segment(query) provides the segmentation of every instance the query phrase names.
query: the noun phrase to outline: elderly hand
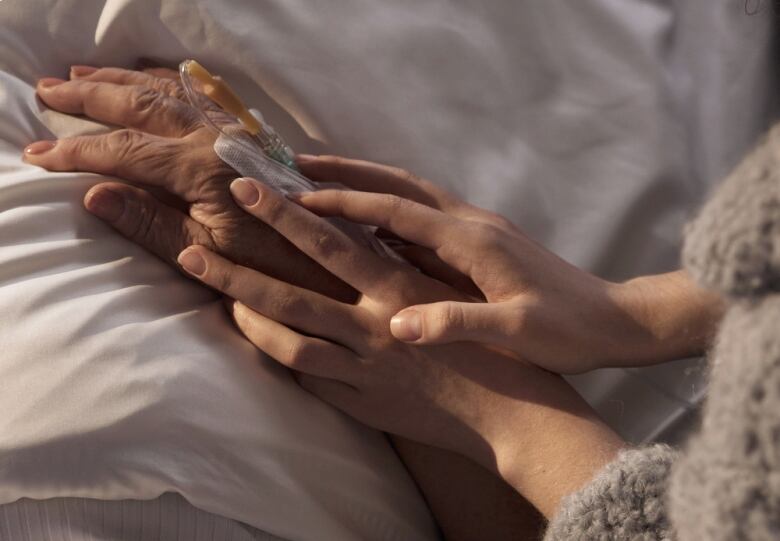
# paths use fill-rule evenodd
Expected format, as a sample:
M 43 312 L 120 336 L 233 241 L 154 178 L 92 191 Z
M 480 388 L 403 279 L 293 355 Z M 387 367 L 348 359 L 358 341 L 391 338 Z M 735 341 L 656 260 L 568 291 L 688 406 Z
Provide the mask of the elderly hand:
M 551 513 L 561 496 L 587 480 L 621 445 L 618 438 L 605 427 L 576 393 L 559 377 L 497 351 L 471 343 L 418 347 L 399 342 L 389 334 L 389 317 L 413 299 L 439 298 L 449 289 L 438 281 L 420 275 L 407 265 L 381 257 L 348 237 L 341 231 L 257 181 L 240 178 L 231 184 L 231 192 L 246 211 L 278 231 L 313 259 L 361 293 L 357 305 L 346 304 L 272 278 L 260 272 L 236 264 L 202 246 L 189 247 L 180 254 L 179 263 L 197 279 L 235 300 L 231 310 L 238 327 L 257 347 L 297 373 L 302 387 L 371 427 L 461 453 L 502 475 L 543 512 Z
M 374 225 L 414 244 L 403 252 L 424 261 L 437 278 L 468 291 L 473 283 L 487 302 L 444 301 L 407 307 L 392 318 L 391 331 L 398 339 L 419 345 L 466 341 L 489 343 L 515 352 L 525 359 L 556 373 L 577 373 L 600 367 L 648 364 L 702 353 L 720 312 L 718 298 L 700 290 L 682 273 L 646 277 L 619 284 L 602 280 L 568 263 L 527 237 L 504 218 L 460 201 L 431 183 L 397 169 L 375 164 L 332 157 L 307 157 L 299 163 L 309 177 L 319 181 L 340 182 L 358 191 L 326 190 L 302 195 L 296 200 L 306 208 L 322 216 L 339 216 L 355 222 Z
M 56 141 L 39 141 L 28 146 L 23 154 L 26 161 L 53 171 L 83 171 L 115 176 L 146 188 L 115 182 L 106 182 L 93 187 L 85 196 L 85 207 L 131 240 L 140 244 L 165 260 L 174 263 L 177 254 L 186 246 L 195 243 L 210 247 L 243 264 L 341 299 L 354 299 L 354 292 L 345 284 L 327 273 L 280 236 L 239 209 L 230 196 L 226 185 L 238 174 L 217 156 L 213 149 L 216 135 L 202 123 L 196 111 L 187 103 L 176 72 L 159 68 L 145 72 L 120 69 L 73 66 L 70 81 L 50 78 L 40 80 L 36 89 L 41 100 L 50 107 L 64 113 L 85 115 L 95 120 L 122 128 L 106 134 L 73 137 Z M 232 118 L 215 107 L 209 113 L 218 123 L 232 122 Z M 261 242 L 265 250 L 257 250 L 255 242 Z

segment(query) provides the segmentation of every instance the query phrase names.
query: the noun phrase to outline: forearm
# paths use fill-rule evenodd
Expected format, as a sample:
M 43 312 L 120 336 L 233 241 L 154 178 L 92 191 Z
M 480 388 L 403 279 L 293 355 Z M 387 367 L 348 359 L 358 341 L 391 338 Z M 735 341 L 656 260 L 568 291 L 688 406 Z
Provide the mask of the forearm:
M 626 307 L 627 312 L 646 332 L 646 343 L 626 344 L 626 365 L 646 365 L 703 354 L 709 346 L 723 312 L 722 302 L 718 295 L 699 288 L 684 270 L 664 274 L 639 277 L 618 286 L 622 294 L 621 304 Z
M 524 498 L 501 478 L 474 462 L 456 453 L 418 443 L 392 435 L 393 445 L 415 480 L 439 526 L 446 541 L 484 539 L 513 541 L 517 539 L 539 539 L 545 521 L 540 513 Z
M 582 398 L 560 377 L 547 373 L 529 377 L 529 398 L 521 402 L 508 403 L 501 412 L 506 430 L 492 437 L 491 445 L 495 454 L 497 472 L 518 492 L 530 501 L 548 518 L 554 515 L 562 499 L 588 483 L 599 470 L 612 461 L 620 450 L 627 447 L 620 437 L 604 424 Z M 511 430 L 512 426 L 525 426 L 524 430 Z

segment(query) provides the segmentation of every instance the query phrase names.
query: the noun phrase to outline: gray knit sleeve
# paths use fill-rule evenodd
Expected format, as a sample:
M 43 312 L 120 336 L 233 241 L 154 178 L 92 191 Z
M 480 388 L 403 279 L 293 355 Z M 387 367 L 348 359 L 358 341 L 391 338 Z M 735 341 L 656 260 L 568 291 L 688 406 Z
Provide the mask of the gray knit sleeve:
M 765 136 L 763 140 L 734 170 L 702 208 L 697 218 L 687 227 L 683 255 L 684 267 L 701 286 L 732 298 L 760 296 L 767 293 L 780 291 L 780 123 Z
M 689 442 L 685 455 L 678 461 L 671 475 L 669 501 L 670 517 L 681 540 L 706 539 L 710 541 L 780 539 L 780 295 L 774 294 L 758 300 L 740 302 L 730 308 L 721 326 L 718 342 L 712 357 L 710 396 L 704 410 L 701 431 Z
M 686 267 L 701 285 L 722 293 L 730 301 L 711 358 L 709 397 L 704 409 L 701 430 L 690 442 L 684 456 L 675 467 L 670 484 L 670 516 L 681 539 L 731 540 L 736 539 L 780 539 L 780 128 L 780 124 L 773 128 L 764 140 L 734 171 L 705 206 L 688 229 L 684 252 Z
M 780 539 L 780 128 L 778 124 L 722 184 L 688 228 L 683 258 L 687 270 L 701 286 L 722 293 L 729 303 L 711 358 L 709 397 L 703 411 L 702 426 L 680 457 L 666 446 L 656 446 L 622 453 L 617 460 L 605 467 L 587 486 L 564 500 L 547 533 L 546 540 L 573 540 L 606 539 L 708 541 Z
M 550 524 L 544 541 L 599 540 L 625 539 L 654 541 L 672 539 L 665 506 L 665 498 L 671 467 L 677 456 L 676 452 L 664 445 L 655 445 L 649 447 L 621 452 L 617 459 L 603 468 L 588 485 L 563 500 L 559 511 Z

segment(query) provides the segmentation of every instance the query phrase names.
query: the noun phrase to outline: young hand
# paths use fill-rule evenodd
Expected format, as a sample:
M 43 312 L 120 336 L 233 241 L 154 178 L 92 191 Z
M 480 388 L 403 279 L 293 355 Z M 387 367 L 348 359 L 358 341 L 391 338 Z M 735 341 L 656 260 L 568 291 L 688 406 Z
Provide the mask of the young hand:
M 642 278 L 619 284 L 605 281 L 575 267 L 528 238 L 504 218 L 460 201 L 431 183 L 396 168 L 333 157 L 305 157 L 300 162 L 303 172 L 318 181 L 338 181 L 358 191 L 329 190 L 301 195 L 297 202 L 321 216 L 339 216 L 355 222 L 374 225 L 414 244 L 416 252 L 406 246 L 403 253 L 417 255 L 414 261 L 430 274 L 465 291 L 473 291 L 473 284 L 488 303 L 446 301 L 408 307 L 392 318 L 391 329 L 396 338 L 417 345 L 467 341 L 489 343 L 514 351 L 533 363 L 558 373 L 577 373 L 600 367 L 648 364 L 702 353 L 720 312 L 718 298 L 700 290 L 681 272 Z
M 543 512 L 552 513 L 560 497 L 585 482 L 621 445 L 619 440 L 561 378 L 504 353 L 472 343 L 417 347 L 397 341 L 389 333 L 389 317 L 412 300 L 440 298 L 449 288 L 401 263 L 382 257 L 348 237 L 338 229 L 255 180 L 239 179 L 231 183 L 231 192 L 244 209 L 289 239 L 296 247 L 361 293 L 357 304 L 346 304 L 283 282 L 234 263 L 199 245 L 183 250 L 178 261 L 191 275 L 236 301 L 230 307 L 237 325 L 252 343 L 295 372 L 302 387 L 359 420 L 378 429 L 466 455 L 505 478 Z

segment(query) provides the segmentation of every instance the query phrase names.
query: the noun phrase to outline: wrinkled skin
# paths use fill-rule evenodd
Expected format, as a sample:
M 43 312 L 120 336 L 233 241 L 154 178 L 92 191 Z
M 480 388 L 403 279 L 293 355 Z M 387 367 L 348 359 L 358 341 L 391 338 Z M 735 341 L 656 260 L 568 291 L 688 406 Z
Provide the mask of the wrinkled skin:
M 53 171 L 86 171 L 119 177 L 137 186 L 111 182 L 94 187 L 85 200 L 88 210 L 97 211 L 100 201 L 107 202 L 112 192 L 121 195 L 123 204 L 137 206 L 110 223 L 127 237 L 143 245 L 168 262 L 173 263 L 177 254 L 189 244 L 203 244 L 236 261 L 299 285 L 307 286 L 340 299 L 354 298 L 354 291 L 334 277 L 321 278 L 327 273 L 283 238 L 239 209 L 228 194 L 227 184 L 240 175 L 217 156 L 213 150 L 216 134 L 202 122 L 196 111 L 187 103 L 176 72 L 158 69 L 154 74 L 107 67 L 82 76 L 75 67 L 71 80 L 43 79 L 37 84 L 38 95 L 49 107 L 65 113 L 85 115 L 100 122 L 124 127 L 108 134 L 80 136 L 59 140 L 53 148 L 41 153 L 24 153 L 28 162 Z M 208 114 L 220 124 L 233 121 L 215 105 Z

